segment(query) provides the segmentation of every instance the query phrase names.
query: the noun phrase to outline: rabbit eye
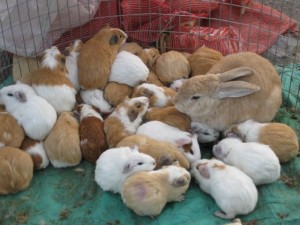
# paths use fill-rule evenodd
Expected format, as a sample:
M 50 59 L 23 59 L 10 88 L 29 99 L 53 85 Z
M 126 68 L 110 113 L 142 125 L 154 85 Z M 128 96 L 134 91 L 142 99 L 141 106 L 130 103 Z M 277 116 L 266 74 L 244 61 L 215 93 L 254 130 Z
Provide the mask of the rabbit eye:
M 192 96 L 191 100 L 192 99 L 193 100 L 197 100 L 201 97 L 199 96 Z
M 143 165 L 143 162 L 139 162 L 138 165 Z
M 9 93 L 6 95 L 12 97 L 14 95 L 11 93 Z

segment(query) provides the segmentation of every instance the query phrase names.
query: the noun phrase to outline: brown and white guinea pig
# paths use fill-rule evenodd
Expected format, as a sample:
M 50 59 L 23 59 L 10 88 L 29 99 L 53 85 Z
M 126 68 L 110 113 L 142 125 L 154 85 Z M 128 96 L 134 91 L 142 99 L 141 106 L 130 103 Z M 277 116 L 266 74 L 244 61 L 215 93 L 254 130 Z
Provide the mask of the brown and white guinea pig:
M 180 202 L 184 200 L 184 195 L 188 188 L 190 183 L 191 177 L 188 171 L 185 169 L 176 165 L 170 165 L 158 170 L 145 172 L 139 172 L 132 175 L 125 180 L 122 185 L 121 194 L 122 199 L 126 206 L 133 210 L 137 214 L 141 216 L 152 216 L 150 217 L 158 216 L 162 211 L 167 203 L 174 201 Z
M 10 113 L 3 111 L 0 110 L 0 125 L 1 123 L 0 130 L 0 147 L 7 146 L 18 148 L 20 147 L 25 137 L 24 129 L 19 125 L 17 121 Z
M 68 78 L 72 83 L 77 92 L 80 90 L 80 85 L 78 79 L 78 70 L 77 61 L 79 56 L 80 50 L 83 44 L 81 40 L 77 39 L 79 40 L 76 40 L 67 47 L 66 49 L 68 53 L 68 54 L 66 57 L 66 63 L 65 63 L 67 71 L 68 71 L 67 76 Z
M 99 158 L 96 163 L 95 174 L 95 180 L 97 184 L 101 187 L 103 191 L 111 191 L 114 193 L 120 193 L 122 184 L 125 179 L 129 176 L 137 172 L 144 171 L 152 171 L 155 166 L 155 159 L 148 155 L 139 152 L 137 147 L 132 148 L 126 147 L 120 147 L 118 148 L 113 148 L 109 149 L 102 154 Z
M 159 79 L 155 72 L 151 71 L 150 71 L 146 82 L 152 84 L 156 85 L 160 87 L 163 87 L 164 85 Z
M 175 91 L 178 92 L 180 88 L 183 84 L 184 82 L 188 80 L 188 79 L 181 78 L 176 80 L 175 80 L 172 82 L 171 82 L 169 87 Z
M 145 121 L 151 121 L 155 120 L 163 122 L 167 124 L 178 128 L 184 131 L 189 131 L 191 128 L 191 120 L 189 116 L 185 114 L 180 112 L 173 106 L 169 106 L 167 107 L 160 108 L 154 107 L 152 107 L 148 109 L 146 114 L 145 117 Z
M 289 161 L 297 156 L 299 151 L 299 144 L 298 140 L 297 135 L 293 129 L 287 125 L 282 123 L 260 123 L 253 120 L 249 120 L 232 126 L 225 131 L 225 136 L 229 133 L 233 133 L 240 137 L 243 141 L 248 142 L 256 142 L 264 144 L 269 145 L 276 155 L 281 163 L 284 163 Z
M 21 146 L 20 149 L 24 151 L 30 155 L 33 161 L 34 167 L 35 170 L 44 169 L 49 165 L 49 160 L 45 150 L 44 145 L 42 141 L 37 141 L 27 137 L 25 137 L 24 141 L 23 141 Z
M 82 45 L 78 61 L 78 77 L 80 86 L 85 89 L 98 89 L 104 90 L 105 87 L 108 81 L 112 65 L 120 48 L 122 44 L 124 44 L 127 38 L 127 34 L 121 30 L 116 28 L 104 27 L 94 36 Z
M 142 47 L 138 44 L 134 42 L 130 42 L 128 43 L 124 43 L 121 47 L 119 51 L 119 52 L 123 51 L 127 51 L 137 56 L 142 60 L 145 65 L 147 65 L 148 60 L 148 56 L 147 54 Z
M 19 149 L 12 147 L 7 146 L 0 148 L 0 195 L 5 195 L 15 193 L 27 189 L 32 179 L 33 175 L 33 162 L 29 154 L 26 153 Z
M 249 142 L 245 143 L 239 138 L 233 134 L 235 136 L 226 138 L 222 140 L 217 144 L 213 146 L 213 153 L 216 158 L 224 162 L 225 164 L 233 166 L 238 168 L 249 176 L 253 181 L 255 185 L 258 185 L 270 183 L 277 181 L 280 176 L 280 164 L 278 158 L 269 146 L 264 144 L 253 142 Z
M 211 143 L 217 141 L 220 137 L 220 132 L 210 127 L 203 123 L 195 122 L 191 122 L 191 133 L 196 133 L 198 137 L 198 142 L 203 144 L 206 143 Z
M 143 135 L 132 135 L 125 138 L 118 143 L 117 147 L 123 147 L 127 146 L 132 147 L 136 146 L 139 148 L 139 152 L 152 156 L 156 161 L 156 165 L 155 169 L 159 169 L 163 166 L 165 166 L 170 165 L 176 161 L 178 161 L 180 166 L 184 167 L 185 169 L 189 169 L 190 165 L 187 159 L 186 158 L 179 150 L 176 146 L 170 143 L 163 141 L 159 141 L 155 140 Z
M 62 112 L 59 116 L 57 121 L 52 130 L 44 142 L 44 146 L 49 159 L 52 165 L 56 168 L 60 168 L 78 165 L 81 161 L 82 155 L 80 148 L 79 125 L 78 121 L 74 118 L 71 112 Z
M 173 105 L 172 100 L 173 96 L 177 93 L 175 91 L 167 87 L 160 87 L 153 84 L 145 83 L 144 83 L 136 87 L 135 88 L 132 97 L 135 97 L 144 96 L 149 98 L 149 106 L 154 107 L 162 107 L 171 106 Z
M 216 203 L 223 212 L 219 211 L 214 212 L 215 216 L 225 219 L 233 219 L 237 215 L 245 215 L 251 213 L 255 208 L 257 203 L 258 197 L 258 192 L 253 182 L 250 177 L 240 170 L 238 168 L 224 164 L 223 162 L 215 159 L 207 160 L 209 159 L 204 159 L 196 161 L 192 165 L 192 170 L 191 174 L 196 180 L 202 190 L 213 197 Z
M 86 104 L 82 104 L 78 106 L 78 110 L 80 113 L 79 135 L 80 137 L 80 146 L 83 158 L 93 163 L 95 163 L 99 157 L 104 151 L 108 149 L 108 146 L 106 140 L 106 136 L 104 132 L 104 125 L 102 116 L 91 106 Z
M 115 107 L 119 105 L 126 97 L 128 97 L 130 98 L 133 92 L 133 87 L 131 87 L 125 84 L 121 84 L 116 82 L 108 82 L 104 90 L 104 97 L 109 103 Z
M 76 97 L 75 99 L 76 91 L 74 86 L 68 78 L 67 75 L 68 72 L 65 65 L 65 56 L 61 54 L 57 47 L 54 46 L 49 49 L 45 50 L 41 63 L 41 67 L 36 70 L 31 72 L 25 76 L 20 78 L 18 81 L 19 82 L 31 85 L 37 94 L 45 99 L 53 106 L 57 113 L 65 111 L 71 111 L 76 103 Z
M 158 77 L 164 84 L 164 85 L 169 86 L 169 84 L 175 80 L 182 78 L 189 78 L 189 77 L 191 70 L 188 60 L 179 52 L 175 51 L 171 51 L 161 54 L 156 62 L 155 70 Z
M 147 59 L 148 59 L 146 64 L 150 71 L 155 71 L 155 66 L 156 62 L 160 55 L 159 50 L 155 48 L 147 48 L 149 49 L 144 49 L 144 51 L 146 54 L 147 55 Z
M 204 47 L 199 47 L 188 59 L 188 60 L 190 64 L 192 73 L 191 76 L 201 75 L 205 75 L 211 68 L 214 65 L 221 60 L 224 56 L 220 52 L 210 48 Z
M 121 140 L 128 136 L 135 134 L 136 130 L 141 123 L 142 119 L 146 112 L 148 108 L 149 104 L 149 99 L 146 97 L 138 97 L 131 99 L 127 98 L 120 104 L 116 108 L 104 121 L 104 130 L 106 134 L 106 137 L 109 148 L 115 147 Z

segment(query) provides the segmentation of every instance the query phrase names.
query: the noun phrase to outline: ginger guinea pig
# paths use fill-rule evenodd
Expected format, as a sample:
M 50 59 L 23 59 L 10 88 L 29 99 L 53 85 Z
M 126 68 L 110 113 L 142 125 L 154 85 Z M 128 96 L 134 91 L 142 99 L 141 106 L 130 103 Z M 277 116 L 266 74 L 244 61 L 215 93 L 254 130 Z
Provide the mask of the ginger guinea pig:
M 258 193 L 256 188 L 251 178 L 247 176 L 244 172 L 235 167 L 224 164 L 223 162 L 215 159 L 207 160 L 209 159 L 204 159 L 196 161 L 192 165 L 192 170 L 191 174 L 196 180 L 199 185 L 201 190 L 213 197 L 216 203 L 223 212 L 219 211 L 214 212 L 215 216 L 225 219 L 233 219 L 237 215 L 244 215 L 248 214 L 252 212 L 256 206 L 258 198 Z
M 109 103 L 115 107 L 119 105 L 126 97 L 128 97 L 130 98 L 133 92 L 133 87 L 131 87 L 125 84 L 121 84 L 116 82 L 108 82 L 104 90 L 104 97 Z
M 142 47 L 138 44 L 134 42 L 130 42 L 128 43 L 124 43 L 121 47 L 119 51 L 119 52 L 124 51 L 130 52 L 131 53 L 137 56 L 142 60 L 145 65 L 147 65 L 148 60 L 148 56 Z
M 241 138 L 246 142 L 256 142 L 264 144 L 269 145 L 276 155 L 281 163 L 284 163 L 289 161 L 297 156 L 299 152 L 299 144 L 297 135 L 293 129 L 287 125 L 282 123 L 260 123 L 253 120 L 249 120 L 232 126 L 225 131 L 225 135 L 228 133 L 233 133 Z
M 135 134 L 136 130 L 141 123 L 142 119 L 146 112 L 148 108 L 149 102 L 148 98 L 144 97 L 138 97 L 131 99 L 127 98 L 120 104 L 116 108 L 104 121 L 104 130 L 106 134 L 106 137 L 109 148 L 115 147 L 121 140 L 128 136 Z
M 140 216 L 152 216 L 150 217 L 158 216 L 162 211 L 166 204 L 173 201 L 182 202 L 184 199 L 184 195 L 187 190 L 189 186 L 191 177 L 189 173 L 186 169 L 178 166 L 171 165 L 155 171 L 141 172 L 136 173 L 127 178 L 123 183 L 121 191 L 121 195 L 122 199 L 126 206 L 133 210 L 137 214 Z
M 155 72 L 151 71 L 150 70 L 148 77 L 147 76 L 147 80 L 146 82 L 150 84 L 153 84 L 160 87 L 163 87 L 164 85 L 159 79 Z
M 30 155 L 16 148 L 7 146 L 0 148 L 0 195 L 5 195 L 15 193 L 27 189 L 32 179 L 33 175 L 33 162 Z
M 147 62 L 146 64 L 150 71 L 155 71 L 155 66 L 156 62 L 160 55 L 159 50 L 155 48 L 149 48 L 147 49 L 148 48 L 144 49 L 145 54 L 146 52 L 147 58 Z
M 127 38 L 127 34 L 121 30 L 116 28 L 104 27 L 94 36 L 82 45 L 78 61 L 78 76 L 79 82 L 81 87 L 85 89 L 98 89 L 104 90 L 105 87 L 108 81 L 111 70 L 112 65 L 115 59 L 122 44 L 124 44 Z
M 81 161 L 82 157 L 80 146 L 79 127 L 79 123 L 73 116 L 71 112 L 62 112 L 59 116 L 57 121 L 47 138 L 45 139 L 44 144 L 45 149 L 51 163 L 55 168 L 60 168 L 78 165 Z

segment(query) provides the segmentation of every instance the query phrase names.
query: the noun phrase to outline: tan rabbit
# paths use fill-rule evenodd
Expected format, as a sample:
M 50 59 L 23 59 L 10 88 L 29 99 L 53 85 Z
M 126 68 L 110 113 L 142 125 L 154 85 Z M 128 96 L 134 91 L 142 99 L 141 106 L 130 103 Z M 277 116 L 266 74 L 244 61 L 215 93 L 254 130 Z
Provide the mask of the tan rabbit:
M 19 149 L 12 147 L 2 147 L 0 150 L 0 195 L 5 195 L 18 192 L 27 189 L 32 179 L 33 175 L 33 162 L 29 154 L 26 153 Z
M 253 119 L 262 122 L 268 122 L 272 120 L 280 107 L 282 100 L 281 83 L 280 78 L 274 67 L 269 61 L 254 53 L 247 52 L 243 52 L 226 56 L 219 62 L 213 66 L 206 76 L 196 76 L 191 78 L 183 84 L 173 99 L 173 103 L 178 110 L 189 115 L 193 121 L 203 123 L 216 130 L 223 131 L 231 125 L 239 123 L 249 119 Z
M 78 77 L 80 86 L 85 89 L 98 89 L 104 90 L 108 80 L 112 65 L 120 48 L 122 44 L 124 44 L 127 38 L 127 34 L 121 30 L 116 28 L 104 27 L 93 37 L 83 44 L 81 48 L 80 54 L 78 60 Z
M 199 47 L 188 59 L 188 60 L 190 64 L 192 73 L 191 76 L 201 75 L 205 75 L 212 67 L 214 65 L 221 60 L 221 59 L 225 57 L 219 52 L 213 49 L 205 47 Z
M 139 150 L 139 152 L 152 156 L 156 161 L 156 169 L 158 169 L 162 167 L 162 166 L 171 165 L 173 162 L 178 161 L 180 165 L 186 169 L 188 169 L 190 166 L 189 162 L 176 146 L 170 143 L 162 141 L 158 141 L 156 140 L 143 135 L 133 135 L 125 138 L 118 143 L 117 147 L 127 147 L 125 146 L 131 147 L 138 146 Z

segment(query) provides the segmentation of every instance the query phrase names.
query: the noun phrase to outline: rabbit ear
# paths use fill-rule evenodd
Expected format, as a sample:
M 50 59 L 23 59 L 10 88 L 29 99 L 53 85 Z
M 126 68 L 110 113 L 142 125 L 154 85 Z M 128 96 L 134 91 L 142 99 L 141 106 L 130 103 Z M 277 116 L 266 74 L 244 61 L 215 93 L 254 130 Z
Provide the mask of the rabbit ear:
M 25 93 L 24 93 L 20 91 L 16 91 L 14 94 L 17 100 L 21 102 L 26 102 L 27 100 Z
M 216 97 L 220 99 L 231 97 L 232 98 L 240 97 L 245 96 L 251 94 L 260 90 L 260 87 L 256 85 L 247 82 L 241 81 L 233 81 L 229 82 L 221 83 L 219 89 L 217 90 Z
M 233 69 L 223 73 L 218 74 L 219 79 L 223 82 L 229 81 L 239 77 L 244 76 L 250 75 L 255 73 L 255 70 L 252 69 L 248 67 L 242 67 L 234 69 Z

